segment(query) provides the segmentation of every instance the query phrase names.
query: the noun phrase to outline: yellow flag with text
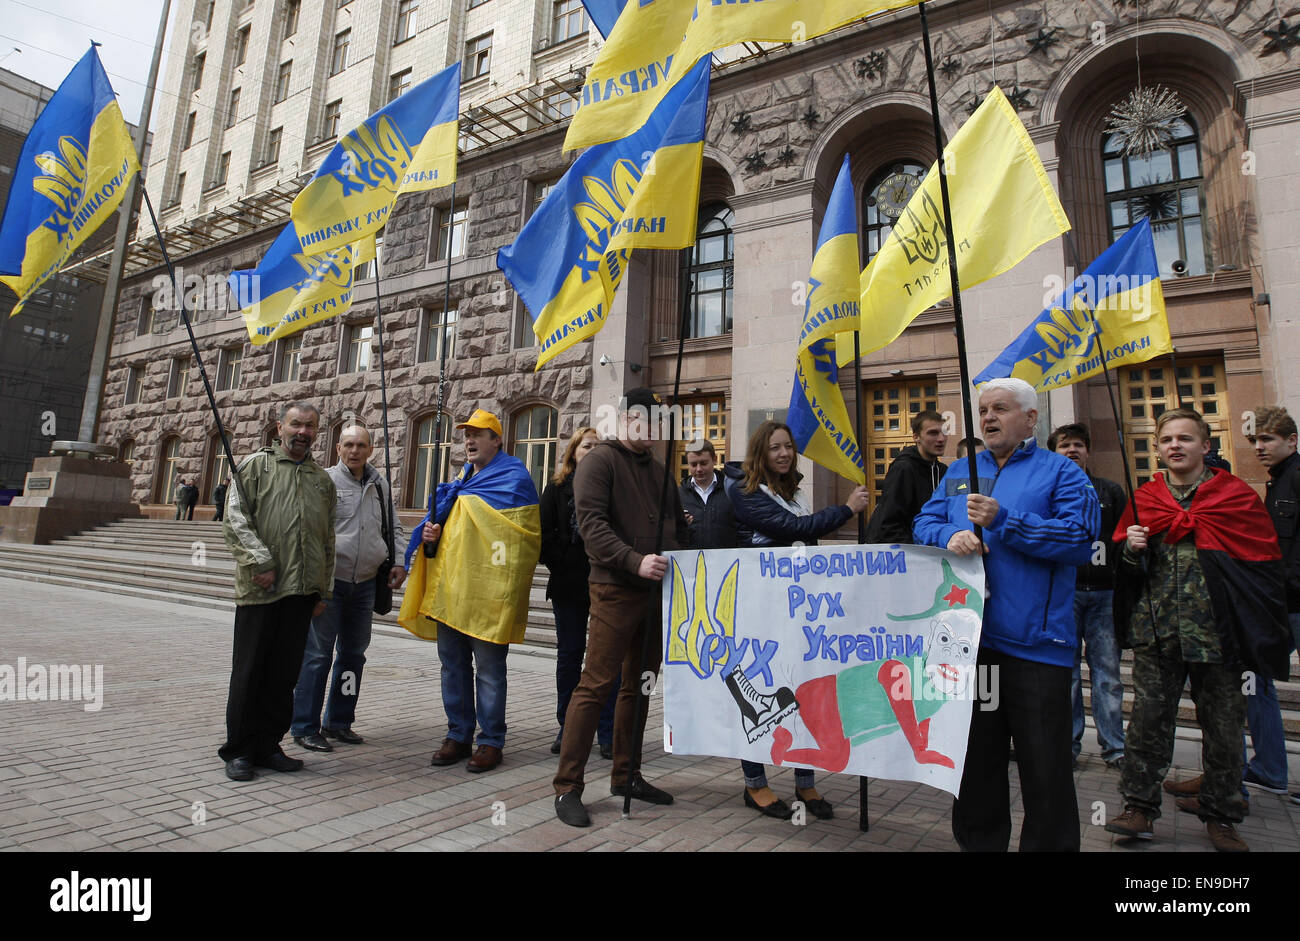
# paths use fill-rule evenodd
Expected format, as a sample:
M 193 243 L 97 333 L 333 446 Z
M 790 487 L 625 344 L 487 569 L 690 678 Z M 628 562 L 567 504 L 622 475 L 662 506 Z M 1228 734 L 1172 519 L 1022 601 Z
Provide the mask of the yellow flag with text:
M 622 138 L 640 128 L 662 98 L 703 56 L 741 42 L 803 42 L 880 11 L 914 5 L 918 0 L 760 0 L 639 0 L 626 4 L 607 41 L 586 75 L 579 109 L 570 125 L 564 147 L 569 150 Z
M 964 287 L 975 286 L 1014 267 L 1037 247 L 1071 228 L 1030 137 L 1006 97 L 995 85 L 981 105 L 953 137 L 944 154 L 960 283 Z M 950 295 L 949 260 L 936 161 L 898 219 L 886 243 L 861 274 L 860 351 L 864 355 L 883 348 L 896 339 L 918 315 Z M 852 343 L 840 343 L 837 357 L 841 365 L 853 359 Z

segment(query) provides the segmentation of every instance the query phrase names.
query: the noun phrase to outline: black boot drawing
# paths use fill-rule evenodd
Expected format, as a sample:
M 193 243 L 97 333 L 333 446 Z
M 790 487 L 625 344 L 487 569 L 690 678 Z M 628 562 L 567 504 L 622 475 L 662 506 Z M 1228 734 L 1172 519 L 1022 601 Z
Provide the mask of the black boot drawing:
M 753 743 L 766 735 L 785 718 L 799 709 L 794 694 L 788 687 L 780 687 L 774 694 L 761 694 L 744 674 L 740 667 L 736 667 L 726 678 L 726 683 L 741 712 L 743 729 L 749 742 Z

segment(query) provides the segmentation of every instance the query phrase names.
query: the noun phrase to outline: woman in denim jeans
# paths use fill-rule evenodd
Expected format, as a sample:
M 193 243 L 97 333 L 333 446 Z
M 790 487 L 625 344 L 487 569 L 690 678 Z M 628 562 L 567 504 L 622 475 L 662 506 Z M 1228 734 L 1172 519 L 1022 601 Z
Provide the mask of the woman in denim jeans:
M 556 473 L 540 500 L 542 536 L 541 560 L 551 573 L 546 592 L 555 616 L 557 643 L 556 683 L 557 687 L 557 719 L 560 727 L 551 749 L 552 754 L 559 754 L 568 704 L 580 678 L 586 647 L 589 606 L 589 564 L 577 525 L 574 505 L 573 478 L 577 465 L 598 441 L 596 428 L 583 427 L 576 430 L 570 439 Z M 601 713 L 597 734 L 598 746 L 602 758 L 611 759 L 614 711 L 620 682 L 616 685 Z
M 814 514 L 807 493 L 800 488 L 801 475 L 794 469 L 796 453 L 789 426 L 769 420 L 760 425 L 748 443 L 744 464 L 729 463 L 723 468 L 736 522 L 739 546 L 789 546 L 793 544 L 815 545 L 817 539 L 838 529 L 868 505 L 869 491 L 863 485 L 854 489 L 845 505 L 832 505 Z M 794 813 L 768 786 L 763 764 L 741 760 L 745 781 L 744 804 L 765 815 L 788 820 Z M 795 769 L 795 799 L 802 802 L 810 813 L 823 820 L 833 817 L 833 807 L 817 791 L 812 769 Z

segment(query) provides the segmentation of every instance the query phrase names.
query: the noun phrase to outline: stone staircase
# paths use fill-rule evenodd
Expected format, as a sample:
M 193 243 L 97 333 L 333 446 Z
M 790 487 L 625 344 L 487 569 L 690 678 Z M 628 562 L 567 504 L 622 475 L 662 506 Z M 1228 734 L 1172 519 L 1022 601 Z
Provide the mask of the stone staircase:
M 116 594 L 233 611 L 233 560 L 225 545 L 219 522 L 138 519 L 114 522 L 45 546 L 0 544 L 0 576 L 103 591 Z M 550 653 L 555 647 L 554 617 L 545 596 L 546 568 L 539 566 L 534 575 L 525 644 L 536 653 Z M 1278 694 L 1288 741 L 1300 744 L 1300 682 L 1278 683 Z M 395 593 L 393 614 L 375 617 L 375 631 L 406 639 L 412 636 L 396 624 L 395 614 L 401 603 L 401 591 Z M 1127 717 L 1132 706 L 1131 654 L 1126 652 L 1121 667 L 1124 684 L 1124 712 Z M 1186 691 L 1179 710 L 1179 726 L 1196 729 L 1194 705 Z M 1085 707 L 1091 705 L 1087 663 L 1083 667 Z M 1292 675 L 1300 678 L 1300 669 L 1293 655 Z M 1085 745 L 1092 746 L 1093 731 L 1085 731 Z
M 117 521 L 43 546 L 0 544 L 0 574 L 9 577 L 108 592 L 115 594 L 227 610 L 234 610 L 233 587 L 235 564 L 223 538 L 221 523 L 142 519 Z M 525 643 L 546 651 L 555 648 L 554 617 L 544 592 L 548 571 L 539 565 L 534 575 Z M 375 631 L 405 638 L 413 637 L 395 623 L 403 592 L 395 592 L 393 613 L 374 616 Z

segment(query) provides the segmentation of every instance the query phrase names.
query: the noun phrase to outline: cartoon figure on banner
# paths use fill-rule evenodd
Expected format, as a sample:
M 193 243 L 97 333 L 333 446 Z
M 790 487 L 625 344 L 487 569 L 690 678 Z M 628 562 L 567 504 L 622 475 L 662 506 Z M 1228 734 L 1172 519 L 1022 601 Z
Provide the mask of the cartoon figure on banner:
M 778 765 L 788 762 L 839 772 L 847 766 L 852 747 L 901 730 L 917 763 L 955 768 L 952 758 L 929 748 L 930 721 L 945 703 L 970 696 L 975 664 L 982 597 L 954 575 L 945 559 L 942 580 L 931 609 L 917 614 L 888 617 L 896 622 L 930 618 L 928 641 L 921 657 L 886 656 L 802 683 L 795 692 L 799 718 L 817 744 L 816 748 L 792 748 L 794 736 L 784 725 L 773 730 L 772 761 Z M 876 638 L 877 650 L 884 640 Z

